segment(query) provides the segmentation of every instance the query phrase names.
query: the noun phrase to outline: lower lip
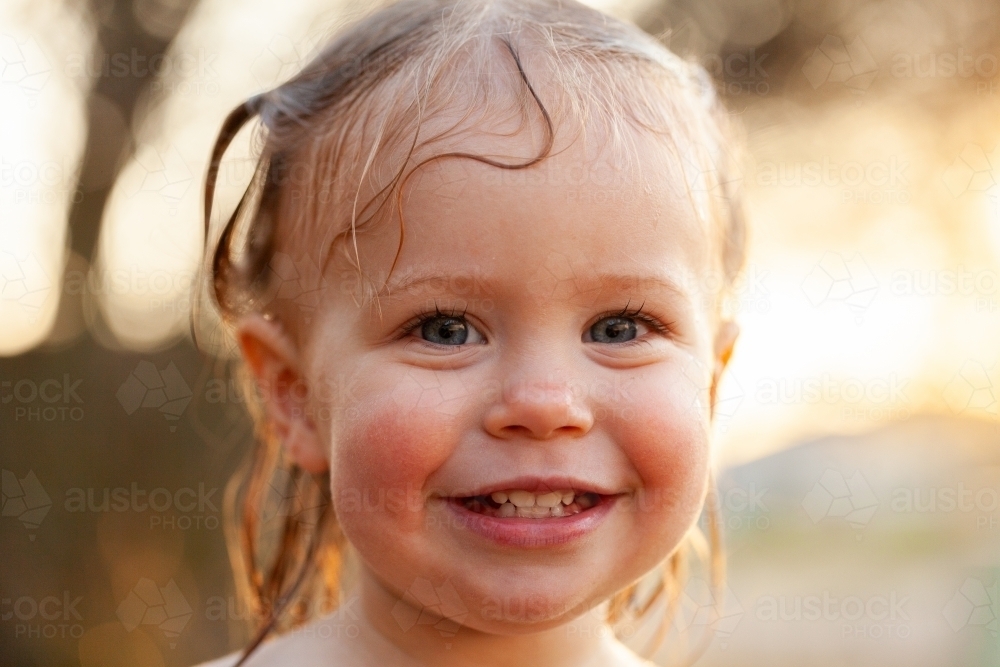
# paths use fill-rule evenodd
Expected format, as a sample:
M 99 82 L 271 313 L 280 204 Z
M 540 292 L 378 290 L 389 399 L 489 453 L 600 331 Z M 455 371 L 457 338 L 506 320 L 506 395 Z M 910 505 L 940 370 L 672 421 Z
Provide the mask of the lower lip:
M 588 509 L 567 517 L 556 517 L 537 519 L 517 517 L 507 518 L 494 517 L 474 512 L 455 500 L 445 503 L 461 525 L 477 535 L 504 546 L 512 547 L 541 549 L 562 545 L 581 538 L 595 530 L 609 513 L 617 500 L 618 496 L 604 496 L 598 504 Z

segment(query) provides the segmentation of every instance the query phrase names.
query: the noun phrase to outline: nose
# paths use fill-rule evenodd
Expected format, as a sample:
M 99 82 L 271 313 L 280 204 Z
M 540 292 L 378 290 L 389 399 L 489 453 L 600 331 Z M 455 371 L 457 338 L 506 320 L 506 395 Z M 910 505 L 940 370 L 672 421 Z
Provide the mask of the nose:
M 576 437 L 587 433 L 594 424 L 593 415 L 584 398 L 578 396 L 569 382 L 535 381 L 519 381 L 504 387 L 498 400 L 487 410 L 484 425 L 487 432 L 498 438 L 528 437 L 540 440 L 548 440 L 562 435 Z

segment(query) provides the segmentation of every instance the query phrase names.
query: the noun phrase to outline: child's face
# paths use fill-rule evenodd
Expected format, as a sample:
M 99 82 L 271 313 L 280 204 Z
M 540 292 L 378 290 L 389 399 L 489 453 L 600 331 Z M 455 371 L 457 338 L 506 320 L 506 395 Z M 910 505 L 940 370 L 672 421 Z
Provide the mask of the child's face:
M 698 516 L 705 495 L 709 464 L 710 386 L 732 347 L 736 328 L 716 325 L 711 305 L 716 249 L 695 215 L 675 158 L 659 143 L 637 136 L 638 160 L 644 180 L 628 177 L 609 148 L 598 156 L 586 153 L 581 142 L 529 169 L 509 172 L 461 158 L 430 163 L 408 182 L 404 204 L 405 238 L 388 286 L 373 309 L 356 306 L 351 269 L 340 265 L 298 361 L 311 390 L 301 432 L 313 433 L 330 465 L 333 503 L 343 530 L 380 586 L 398 598 L 420 579 L 453 587 L 467 613 L 456 621 L 487 632 L 521 632 L 565 622 L 635 580 L 669 555 Z M 398 249 L 398 226 L 391 222 L 357 237 L 363 268 L 384 277 Z M 552 499 L 545 492 L 575 490 L 574 500 L 555 512 L 573 516 L 524 518 Z M 508 508 L 484 500 L 494 490 L 536 501 L 534 510 Z M 478 153 L 511 153 L 510 143 L 498 143 Z

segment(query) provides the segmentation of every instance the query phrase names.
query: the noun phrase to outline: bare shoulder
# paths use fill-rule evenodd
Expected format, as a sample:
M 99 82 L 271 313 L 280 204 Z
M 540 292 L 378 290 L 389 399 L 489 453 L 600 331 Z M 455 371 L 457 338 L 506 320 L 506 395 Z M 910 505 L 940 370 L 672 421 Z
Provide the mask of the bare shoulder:
M 293 636 L 285 635 L 268 640 L 257 647 L 240 667 L 268 667 L 285 665 L 293 662 L 301 667 L 312 667 L 314 663 L 311 659 L 312 647 Z M 195 666 L 196 667 L 235 667 L 242 656 L 242 650 L 230 654 Z
M 195 667 L 234 667 L 239 660 L 242 652 L 235 652 L 223 657 L 196 665 Z
M 607 644 L 611 661 L 607 664 L 613 664 L 622 667 L 657 667 L 655 663 L 642 657 L 633 651 L 624 644 L 612 637 L 609 632 Z
M 355 664 L 341 639 L 351 639 L 357 636 L 356 626 L 346 626 L 337 615 L 331 615 L 289 632 L 269 639 L 257 647 L 241 667 L 284 667 L 292 663 L 298 667 L 326 667 L 332 664 Z M 241 650 L 201 664 L 194 667 L 235 667 L 242 655 Z

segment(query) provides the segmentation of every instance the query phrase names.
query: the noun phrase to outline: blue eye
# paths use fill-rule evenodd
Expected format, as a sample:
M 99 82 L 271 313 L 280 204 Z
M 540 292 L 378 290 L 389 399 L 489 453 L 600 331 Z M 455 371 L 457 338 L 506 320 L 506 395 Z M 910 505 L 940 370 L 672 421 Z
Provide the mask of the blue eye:
M 467 341 L 469 334 L 469 325 L 463 319 L 446 315 L 438 315 L 425 320 L 421 327 L 421 335 L 426 341 L 442 345 L 462 345 Z
M 630 318 L 616 317 L 606 317 L 595 323 L 590 329 L 590 334 L 591 338 L 594 342 L 605 343 L 617 343 L 626 342 L 635 338 L 637 334 L 637 327 L 635 321 Z

